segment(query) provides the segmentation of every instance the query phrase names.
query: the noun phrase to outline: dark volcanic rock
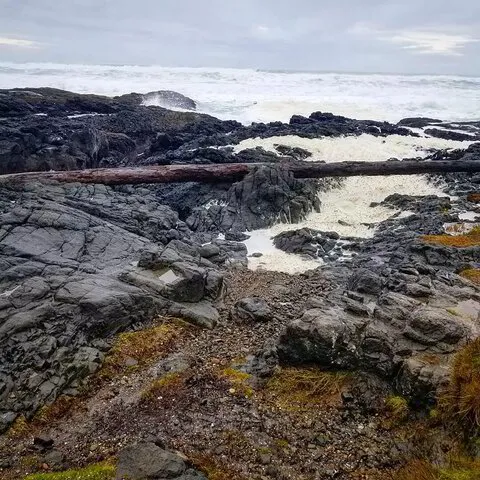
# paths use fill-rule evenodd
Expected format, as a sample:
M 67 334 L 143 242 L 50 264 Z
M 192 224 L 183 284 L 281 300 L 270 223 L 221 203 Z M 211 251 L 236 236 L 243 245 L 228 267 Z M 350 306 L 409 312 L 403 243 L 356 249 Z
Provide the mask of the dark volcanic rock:
M 266 301 L 264 299 L 256 297 L 249 298 L 246 298 L 239 301 L 235 304 L 232 313 L 232 319 L 243 321 L 266 322 L 272 319 L 272 312 Z
M 447 130 L 435 128 L 425 129 L 425 134 L 430 135 L 430 136 L 447 140 L 460 141 L 470 141 L 475 140 L 475 136 L 469 134 L 456 131 Z
M 140 187 L 111 188 L 99 185 L 43 185 L 32 183 L 24 188 L 10 187 L 1 189 L 0 204 L 1 222 L 0 233 L 0 288 L 0 415 L 3 430 L 20 413 L 30 414 L 45 402 L 54 400 L 62 391 L 94 372 L 101 366 L 107 344 L 98 341 L 110 338 L 115 333 L 150 320 L 160 313 L 178 315 L 203 326 L 212 327 L 218 319 L 218 313 L 211 303 L 223 294 L 223 276 L 215 267 L 231 260 L 246 263 L 246 247 L 235 242 L 219 241 L 214 251 L 219 253 L 199 263 L 203 240 L 195 242 L 195 236 L 170 208 L 160 204 L 154 191 Z M 179 242 L 180 235 L 187 243 Z
M 193 470 L 188 470 L 184 461 L 180 456 L 165 450 L 152 443 L 144 442 L 126 448 L 120 452 L 118 459 L 116 479 L 121 480 L 127 479 L 134 480 L 191 480 L 189 479 L 207 480 L 204 476 L 198 472 Z
M 197 106 L 195 101 L 175 91 L 161 90 L 145 93 L 147 94 L 142 94 L 134 93 L 120 96 L 113 99 L 120 103 L 130 105 L 152 105 L 170 109 L 175 108 L 190 110 L 196 110 Z
M 296 223 L 301 220 L 310 212 L 319 209 L 319 203 L 317 192 L 320 187 L 320 183 L 313 181 L 295 179 L 291 173 L 279 167 L 271 166 L 260 168 L 250 173 L 241 181 L 233 185 L 229 190 L 226 196 L 225 205 L 212 206 L 208 210 L 196 208 L 187 220 L 187 224 L 193 231 L 245 231 L 268 227 L 280 221 Z
M 435 119 L 426 117 L 415 117 L 411 118 L 406 118 L 399 121 L 398 125 L 407 127 L 418 128 L 423 128 L 432 124 L 442 123 L 442 120 Z

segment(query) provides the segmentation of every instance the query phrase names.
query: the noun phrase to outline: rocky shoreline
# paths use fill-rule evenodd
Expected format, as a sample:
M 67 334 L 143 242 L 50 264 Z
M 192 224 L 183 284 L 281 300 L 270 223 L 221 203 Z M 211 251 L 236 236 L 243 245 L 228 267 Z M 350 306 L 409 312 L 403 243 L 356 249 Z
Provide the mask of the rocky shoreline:
M 392 217 L 376 226 L 371 239 L 343 237 L 337 233 L 303 229 L 281 233 L 273 240 L 276 246 L 288 253 L 325 262 L 320 268 L 300 275 L 248 270 L 249 253 L 243 242 L 251 231 L 284 222 L 297 223 L 321 207 L 321 193 L 340 186 L 341 180 L 296 180 L 281 165 L 310 157 L 310 151 L 278 144 L 274 153 L 258 148 L 237 151 L 232 147 L 245 139 L 292 135 L 309 138 L 373 135 L 427 136 L 469 142 L 463 150 L 432 152 L 428 159 L 480 159 L 480 123 L 450 124 L 433 119 L 406 119 L 396 124 L 354 120 L 319 112 L 284 123 L 243 125 L 193 112 L 196 102 L 171 91 L 111 98 L 44 89 L 0 91 L 0 173 L 146 165 L 271 162 L 234 184 L 203 184 L 120 186 L 40 183 L 0 185 L 0 431 L 0 475 L 6 479 L 23 478 L 27 473 L 80 467 L 116 458 L 128 460 L 124 473 L 136 478 L 263 479 L 383 478 L 413 457 L 419 440 L 400 440 L 409 422 L 427 418 L 448 386 L 455 355 L 479 336 L 480 292 L 473 273 L 479 267 L 480 251 L 476 219 L 480 178 L 462 173 L 430 177 L 450 197 L 389 195 L 381 205 L 392 209 Z M 176 318 L 194 326 L 169 327 L 176 337 L 147 361 L 131 352 L 105 381 L 105 373 L 122 332 L 146 332 L 169 324 Z M 306 404 L 274 389 L 275 381 L 286 385 L 301 372 L 311 379 L 312 369 L 324 372 L 319 384 L 331 386 Z M 389 423 L 387 398 L 402 398 L 408 411 L 398 426 Z M 149 458 L 154 450 L 160 459 L 155 472 L 138 474 L 146 465 L 131 465 L 132 458 Z M 39 422 L 39 414 L 67 399 L 70 406 L 60 414 Z M 438 460 L 437 445 L 424 435 L 421 442 L 428 460 Z M 145 105 L 151 95 L 162 95 L 176 111 Z M 31 443 L 42 436 L 52 441 L 47 449 Z M 442 424 L 440 437 L 450 443 L 453 434 Z M 166 464 L 176 464 L 175 475 L 162 470 Z M 175 460 L 167 450 L 184 454 L 189 458 Z M 152 398 L 141 393 L 150 392 L 153 381 L 157 388 Z M 337 371 L 350 379 L 340 382 Z

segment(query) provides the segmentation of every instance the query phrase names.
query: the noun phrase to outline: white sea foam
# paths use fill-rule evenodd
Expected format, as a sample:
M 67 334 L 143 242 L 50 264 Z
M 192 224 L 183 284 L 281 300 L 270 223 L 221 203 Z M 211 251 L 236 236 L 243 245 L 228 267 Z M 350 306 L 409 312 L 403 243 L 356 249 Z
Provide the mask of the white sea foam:
M 247 123 L 255 121 L 287 121 L 294 114 L 306 115 L 319 110 L 359 118 L 394 121 L 413 116 L 428 116 L 450 121 L 458 121 L 479 119 L 480 105 L 480 78 L 447 76 L 401 75 L 276 72 L 234 69 L 190 68 L 165 68 L 157 66 L 121 66 L 42 64 L 34 63 L 21 64 L 0 62 L 0 88 L 49 86 L 84 93 L 94 93 L 112 96 L 133 92 L 144 93 L 160 90 L 174 90 L 190 97 L 199 103 L 199 110 L 224 119 L 234 119 Z
M 431 195 L 446 196 L 440 189 L 427 182 L 424 176 L 416 175 L 410 176 L 360 177 L 348 177 L 340 188 L 333 189 L 320 195 L 322 205 L 320 213 L 312 213 L 300 224 L 278 224 L 270 229 L 253 232 L 253 244 L 246 243 L 250 254 L 256 251 L 265 252 L 266 256 L 250 261 L 250 267 L 255 269 L 260 265 L 266 269 L 295 273 L 313 268 L 314 264 L 310 261 L 306 262 L 297 255 L 289 255 L 274 248 L 270 238 L 284 231 L 293 230 L 305 227 L 323 231 L 335 231 L 344 236 L 369 238 L 374 235 L 374 225 L 389 218 L 399 212 L 383 206 L 370 207 L 372 202 L 380 202 L 393 193 L 418 196 Z M 425 157 L 431 148 L 466 148 L 471 142 L 460 142 L 424 137 L 419 138 L 394 135 L 384 138 L 365 134 L 357 137 L 349 137 L 314 139 L 306 139 L 294 136 L 274 137 L 263 139 L 249 139 L 236 146 L 236 150 L 258 146 L 274 151 L 274 144 L 280 144 L 304 148 L 314 154 L 307 160 L 333 162 L 354 160 L 359 161 L 383 161 L 393 156 L 398 158 Z M 266 250 L 258 249 L 262 244 Z

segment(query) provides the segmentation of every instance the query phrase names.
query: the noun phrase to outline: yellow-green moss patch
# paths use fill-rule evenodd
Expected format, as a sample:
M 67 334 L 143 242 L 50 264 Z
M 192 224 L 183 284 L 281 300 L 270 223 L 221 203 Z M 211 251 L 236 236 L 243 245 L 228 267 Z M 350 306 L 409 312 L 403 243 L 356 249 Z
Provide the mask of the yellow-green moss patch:
M 184 372 L 176 372 L 172 373 L 169 373 L 153 381 L 142 393 L 142 403 L 150 403 L 162 399 L 173 396 L 183 389 L 186 377 Z
M 168 349 L 175 339 L 185 331 L 186 327 L 179 322 L 169 321 L 159 325 L 133 332 L 123 333 L 119 335 L 108 355 L 100 372 L 100 377 L 108 378 L 118 374 L 123 374 L 133 369 L 131 363 L 135 362 L 136 366 L 141 367 L 150 365 L 162 356 Z
M 116 471 L 112 465 L 104 464 L 97 464 L 78 470 L 70 470 L 62 472 L 52 473 L 39 473 L 26 476 L 23 480 L 111 480 L 115 478 Z
M 227 368 L 220 371 L 220 377 L 226 380 L 231 384 L 232 388 L 230 391 L 233 394 L 237 394 L 249 398 L 253 396 L 254 392 L 253 388 L 247 383 L 251 377 L 251 375 L 233 368 Z
M 385 401 L 386 408 L 389 415 L 393 420 L 398 422 L 406 420 L 408 416 L 409 412 L 409 408 L 407 400 L 403 397 L 394 395 L 388 397 Z

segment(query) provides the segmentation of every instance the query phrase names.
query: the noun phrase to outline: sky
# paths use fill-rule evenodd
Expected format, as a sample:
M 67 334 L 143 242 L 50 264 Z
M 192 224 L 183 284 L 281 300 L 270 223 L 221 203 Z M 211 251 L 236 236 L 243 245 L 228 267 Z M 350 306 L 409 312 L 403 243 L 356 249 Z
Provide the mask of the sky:
M 153 65 L 169 66 L 253 68 L 284 70 L 413 73 L 480 75 L 480 0 L 474 0 L 313 0 L 0 0 L 0 62 L 33 62 Z

